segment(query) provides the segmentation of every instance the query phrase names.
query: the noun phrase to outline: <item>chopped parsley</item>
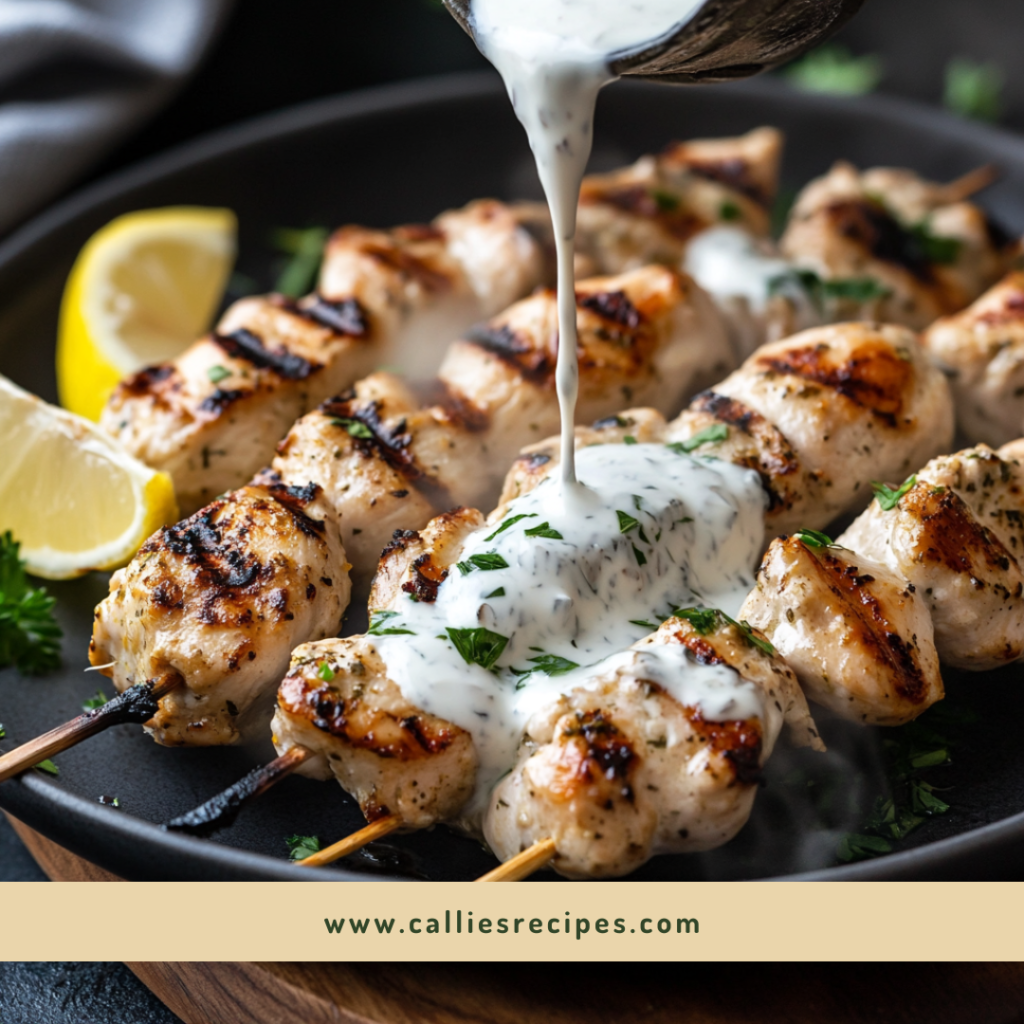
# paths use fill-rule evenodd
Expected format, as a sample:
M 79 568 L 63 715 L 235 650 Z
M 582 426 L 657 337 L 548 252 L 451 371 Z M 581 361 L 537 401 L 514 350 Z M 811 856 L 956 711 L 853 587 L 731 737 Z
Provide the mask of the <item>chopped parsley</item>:
M 963 243 L 960 239 L 951 237 L 939 236 L 932 234 L 927 221 L 923 221 L 910 229 L 916 246 L 927 261 L 939 264 L 952 264 L 956 262 L 962 249 Z
M 882 741 L 885 770 L 884 791 L 876 795 L 870 809 L 856 832 L 841 838 L 836 851 L 839 860 L 849 862 L 892 852 L 894 842 L 902 839 L 934 816 L 948 813 L 951 805 L 936 794 L 941 790 L 923 776 L 924 771 L 950 763 L 951 739 L 939 730 L 945 722 L 954 727 L 969 721 L 971 716 L 951 709 L 933 708 L 922 717 L 897 729 L 886 730 Z
M 789 292 L 795 287 L 801 289 L 820 312 L 826 299 L 848 300 L 858 303 L 863 303 L 887 297 L 891 294 L 891 290 L 872 277 L 823 280 L 814 271 L 794 268 L 772 278 L 768 281 L 768 294 L 772 296 Z
M 899 502 L 917 482 L 917 475 L 912 475 L 897 489 L 893 490 L 883 483 L 875 481 L 871 482 L 877 502 L 883 511 L 890 511 L 897 507 Z
M 350 418 L 333 418 L 331 422 L 333 426 L 344 428 L 350 436 L 362 439 L 371 439 L 374 435 L 367 425 L 358 420 Z
M 725 201 L 720 205 L 719 212 L 720 219 L 727 222 L 735 221 L 741 218 L 742 212 L 738 204 L 731 201 Z
M 471 628 L 460 628 L 446 627 L 446 634 L 467 664 L 477 664 L 486 669 L 491 669 L 503 652 L 508 642 L 508 638 L 483 627 Z
M 837 95 L 863 95 L 874 91 L 883 76 L 884 70 L 882 58 L 876 54 L 855 55 L 847 48 L 838 44 L 828 44 L 817 48 L 791 64 L 784 72 L 785 77 L 797 88 L 806 91 Z
M 740 631 L 747 643 L 769 656 L 774 656 L 776 652 L 772 644 L 766 639 L 755 634 L 753 627 L 745 620 L 736 621 L 725 613 L 720 611 L 719 613 L 725 621 L 732 625 Z
M 371 613 L 369 627 L 367 631 L 369 635 L 381 636 L 388 635 L 415 635 L 414 631 L 398 626 L 388 626 L 387 622 L 398 616 L 399 612 L 384 610 L 380 610 Z
M 634 436 L 630 435 L 625 435 L 623 438 L 623 443 L 626 445 L 636 445 L 638 442 Z
M 33 766 L 37 769 L 53 776 L 58 776 L 60 771 L 58 766 L 50 759 L 46 759 Z
M 497 551 L 471 555 L 467 560 L 457 563 L 457 567 L 463 575 L 467 575 L 475 569 L 486 571 L 492 571 L 509 567 L 507 561 Z
M 800 529 L 794 536 L 804 543 L 807 547 L 821 549 L 834 546 L 832 539 L 827 535 L 819 531 L 808 529 Z
M 322 680 L 328 682 L 333 681 L 336 675 L 335 672 L 327 661 L 322 661 L 319 665 L 317 672 L 317 676 Z
M 274 290 L 288 297 L 297 298 L 307 293 L 313 288 L 320 266 L 329 232 L 326 227 L 314 227 L 302 230 L 281 228 L 272 232 L 272 245 L 290 258 L 276 279 Z
M 94 696 L 82 702 L 82 707 L 84 711 L 96 710 L 108 703 L 108 699 L 102 690 L 97 689 Z
M 726 440 L 729 435 L 729 430 L 727 425 L 719 423 L 711 425 L 685 441 L 668 444 L 668 448 L 677 454 L 688 454 L 704 444 L 717 442 Z
M 485 596 L 485 599 L 507 596 L 504 587 L 499 587 Z
M 863 303 L 884 298 L 892 294 L 891 290 L 872 277 L 862 277 L 860 278 L 836 279 L 821 281 L 821 287 L 822 293 L 826 298 L 847 299 L 857 303 Z
M 690 607 L 675 610 L 674 615 L 688 622 L 699 635 L 706 635 L 714 630 L 718 622 L 718 613 L 713 609 Z
M 546 521 L 536 526 L 528 529 L 524 530 L 525 536 L 562 540 L 564 539 L 561 533 L 551 528 L 548 522 Z
M 523 670 L 512 669 L 516 674 L 525 675 L 537 671 L 541 671 L 551 676 L 561 675 L 579 667 L 578 663 L 557 655 L 542 653 L 537 656 L 526 659 L 535 666 L 529 669 Z M 537 648 L 530 648 L 536 650 Z
M 29 587 L 19 554 L 19 545 L 8 530 L 0 538 L 0 667 L 14 664 L 22 673 L 35 675 L 56 668 L 60 662 L 60 640 L 62 633 L 52 614 L 56 599 L 47 595 L 45 589 Z
M 745 620 L 737 621 L 719 609 L 689 607 L 676 609 L 673 614 L 677 617 L 688 621 L 699 635 L 707 635 L 715 629 L 721 620 L 738 629 L 747 644 L 756 648 L 771 657 L 777 652 L 768 640 L 756 634 L 753 627 Z
M 665 212 L 672 212 L 678 209 L 680 205 L 680 200 L 678 196 L 670 192 L 659 189 L 652 189 L 650 193 L 660 211 Z
M 207 369 L 207 375 L 211 383 L 216 384 L 231 376 L 231 371 L 220 365 L 215 365 Z
M 998 121 L 1003 109 L 1002 92 L 1006 79 L 1003 69 L 996 62 L 977 62 L 967 57 L 958 57 L 950 60 L 945 69 L 944 104 L 950 110 L 959 115 L 985 121 Z
M 647 562 L 647 556 L 633 543 L 632 549 L 636 559 L 638 566 L 644 566 Z
M 528 514 L 518 514 L 505 519 L 497 529 L 492 534 L 485 538 L 485 542 L 489 542 L 519 521 L 526 518 L 533 518 L 538 516 L 535 512 Z
M 626 534 L 639 526 L 639 521 L 631 515 L 617 509 L 616 514 L 618 518 L 620 533 Z
M 289 856 L 292 861 L 301 861 L 318 852 L 322 849 L 321 843 L 318 837 L 293 835 L 285 840 L 289 850 Z

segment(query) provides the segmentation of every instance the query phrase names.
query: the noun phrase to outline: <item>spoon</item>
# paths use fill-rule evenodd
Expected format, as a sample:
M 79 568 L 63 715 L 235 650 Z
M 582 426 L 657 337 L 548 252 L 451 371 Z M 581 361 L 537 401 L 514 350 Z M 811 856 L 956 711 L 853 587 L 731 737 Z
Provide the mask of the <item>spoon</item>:
M 612 54 L 608 63 L 614 75 L 653 79 L 665 82 L 690 83 L 724 81 L 748 77 L 792 59 L 811 49 L 833 34 L 857 12 L 865 0 L 707 0 L 685 22 L 670 34 L 634 50 Z M 444 4 L 468 34 L 473 35 L 470 16 L 471 0 L 443 0 Z

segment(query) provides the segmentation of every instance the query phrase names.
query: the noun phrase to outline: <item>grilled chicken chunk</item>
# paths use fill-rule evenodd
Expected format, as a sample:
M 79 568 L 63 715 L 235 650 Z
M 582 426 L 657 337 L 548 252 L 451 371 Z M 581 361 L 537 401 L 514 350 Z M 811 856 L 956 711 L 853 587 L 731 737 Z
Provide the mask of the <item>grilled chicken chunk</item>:
M 812 289 L 823 306 L 826 320 L 869 318 L 921 329 L 937 318 L 963 309 L 1007 271 L 1010 249 L 1004 236 L 977 206 L 966 201 L 958 182 L 948 186 L 927 182 L 908 170 L 878 168 L 862 172 L 841 161 L 825 176 L 809 184 L 797 199 L 781 242 L 782 253 L 802 269 L 812 271 L 821 282 Z
M 90 660 L 122 691 L 131 685 L 177 673 L 184 682 L 160 701 L 159 712 L 145 726 L 156 741 L 168 746 L 233 744 L 265 728 L 269 711 L 267 699 L 285 672 L 292 649 L 302 641 L 336 634 L 349 598 L 348 566 L 336 526 L 315 485 L 298 489 L 272 483 L 268 486 L 253 484 L 220 499 L 184 521 L 153 534 L 128 567 L 112 575 L 109 595 L 96 609 Z
M 997 446 L 1019 437 L 1024 431 L 1024 273 L 1015 270 L 962 312 L 937 320 L 923 333 L 922 342 L 932 359 L 949 376 L 959 427 L 971 441 Z
M 757 237 L 770 234 L 770 210 L 776 194 L 783 141 L 781 133 L 771 128 L 760 128 L 741 137 L 673 143 L 657 156 L 645 156 L 631 166 L 606 174 L 585 177 L 581 190 L 576 242 L 578 276 L 617 273 L 654 262 L 680 268 L 687 243 L 707 228 L 726 223 L 739 227 Z
M 837 516 L 869 500 L 871 480 L 884 476 L 900 478 L 951 442 L 954 428 L 945 378 L 926 361 L 912 333 L 902 328 L 853 323 L 813 329 L 760 349 L 724 382 L 697 396 L 680 416 L 666 426 L 652 410 L 632 410 L 596 423 L 595 428 L 578 430 L 577 445 L 620 442 L 627 433 L 641 440 L 663 440 L 697 454 L 714 456 L 758 471 L 768 496 L 767 533 L 778 534 L 804 526 L 821 529 Z M 558 439 L 553 438 L 525 450 L 513 468 L 503 497 L 529 490 L 558 464 Z
M 974 671 L 988 670 L 1017 659 L 1024 653 L 1024 580 L 1019 561 L 1024 553 L 1024 470 L 1015 462 L 1004 460 L 984 445 L 930 461 L 884 508 L 877 498 L 836 542 L 883 563 L 912 584 L 931 611 L 937 650 L 944 663 Z
M 872 725 L 900 725 L 915 718 L 944 695 L 927 604 L 913 586 L 882 564 L 843 548 L 823 545 L 797 535 L 773 540 L 759 570 L 756 586 L 743 605 L 740 616 L 762 632 L 791 667 L 809 698 L 846 718 Z
M 551 838 L 556 843 L 555 870 L 569 878 L 616 878 L 635 870 L 656 854 L 709 850 L 731 840 L 748 820 L 763 768 L 786 719 L 795 727 L 798 742 L 823 749 L 797 681 L 782 659 L 753 644 L 742 629 L 709 612 L 712 622 L 700 627 L 674 617 L 591 680 L 535 713 L 527 725 L 515 768 L 491 792 L 483 834 L 499 860 L 506 860 L 538 841 Z M 651 678 L 650 655 L 683 647 L 685 665 L 720 666 L 757 690 L 763 713 L 754 718 L 709 720 L 697 704 L 686 703 Z
M 405 828 L 417 829 L 455 818 L 474 789 L 478 759 L 469 733 L 412 705 L 389 676 L 371 637 L 361 636 L 307 643 L 295 650 L 289 670 L 278 692 L 278 705 L 272 725 L 273 741 L 280 754 L 298 745 L 316 754 L 297 770 L 308 777 L 325 780 L 333 777 L 356 799 L 369 822 L 389 814 L 401 815 Z
M 297 770 L 318 780 L 333 777 L 355 798 L 369 821 L 387 814 L 400 814 L 407 828 L 420 828 L 455 819 L 475 787 L 478 760 L 470 733 L 411 704 L 388 676 L 387 667 L 376 649 L 372 634 L 307 644 L 295 651 L 289 671 L 278 692 L 278 705 L 272 725 L 274 744 L 280 754 L 299 744 L 316 754 Z M 412 580 L 418 568 L 430 573 L 455 563 L 465 539 L 484 524 L 484 517 L 474 509 L 458 509 L 433 519 L 422 531 L 397 538 L 383 555 L 369 603 L 371 609 L 389 609 L 410 598 L 402 585 Z
M 418 389 L 389 374 L 376 373 L 299 421 L 282 443 L 272 468 L 285 479 L 307 479 L 318 483 L 339 516 L 346 550 L 359 578 L 370 576 L 380 552 L 397 528 L 416 529 L 443 508 L 493 504 L 508 466 L 525 443 L 559 429 L 559 415 L 554 379 L 557 350 L 557 312 L 554 292 L 544 290 L 523 301 L 451 346 L 436 381 Z M 612 278 L 591 279 L 578 284 L 580 390 L 577 414 L 581 419 L 600 417 L 620 407 L 624 398 L 649 402 L 669 411 L 731 363 L 731 353 L 709 301 L 689 280 L 665 268 L 650 266 Z
M 102 415 L 101 424 L 143 462 L 171 473 L 182 510 L 192 512 L 220 492 L 243 484 L 268 461 L 275 445 L 298 418 L 326 398 L 344 390 L 381 363 L 400 356 L 410 372 L 432 373 L 445 343 L 476 320 L 492 315 L 548 277 L 546 249 L 502 203 L 482 201 L 440 217 L 432 225 L 403 227 L 386 232 L 350 227 L 336 232 L 328 242 L 318 293 L 296 302 L 277 296 L 241 300 L 229 309 L 211 335 L 199 341 L 175 361 L 141 371 L 119 384 Z
M 910 330 L 896 327 L 853 323 L 816 328 L 759 349 L 730 377 L 695 401 L 667 432 L 667 440 L 694 443 L 704 431 L 712 431 L 695 450 L 702 454 L 734 458 L 760 472 L 770 498 L 769 531 L 779 533 L 814 522 L 820 526 L 871 498 L 868 482 L 881 476 L 899 478 L 950 444 L 953 434 L 953 418 L 946 379 L 928 363 Z

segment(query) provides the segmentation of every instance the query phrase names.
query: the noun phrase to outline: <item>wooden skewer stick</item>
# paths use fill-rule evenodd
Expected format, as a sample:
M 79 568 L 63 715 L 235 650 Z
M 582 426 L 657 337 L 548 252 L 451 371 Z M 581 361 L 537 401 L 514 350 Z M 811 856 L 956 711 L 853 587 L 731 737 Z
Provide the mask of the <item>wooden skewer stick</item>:
M 537 842 L 477 880 L 478 882 L 519 881 L 524 879 L 549 863 L 556 855 L 556 845 L 554 840 L 546 839 Z
M 946 202 L 956 202 L 964 200 L 983 190 L 995 182 L 1000 176 L 1000 170 L 993 164 L 986 164 L 975 169 L 942 187 L 943 197 Z
M 264 793 L 279 781 L 292 773 L 303 763 L 314 755 L 309 749 L 301 746 L 294 746 L 285 753 L 263 766 L 256 768 L 242 779 L 198 807 L 166 823 L 163 827 L 168 830 L 203 836 L 208 835 L 231 823 L 244 805 Z
M 370 843 L 391 833 L 401 826 L 402 820 L 399 815 L 386 815 L 345 838 L 297 862 L 300 866 L 319 867 L 329 864 L 358 850 Z
M 8 779 L 112 726 L 127 723 L 144 723 L 155 715 L 161 698 L 184 683 L 183 677 L 175 671 L 129 688 L 99 708 L 88 711 L 68 722 L 24 744 L 0 757 L 0 784 Z

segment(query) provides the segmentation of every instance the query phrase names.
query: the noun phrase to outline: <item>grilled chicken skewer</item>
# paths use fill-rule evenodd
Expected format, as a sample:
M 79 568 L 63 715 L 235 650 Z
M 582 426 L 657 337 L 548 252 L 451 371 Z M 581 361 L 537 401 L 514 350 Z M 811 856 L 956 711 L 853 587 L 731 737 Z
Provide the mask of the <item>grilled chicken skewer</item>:
M 880 168 L 861 172 L 841 162 L 826 176 L 807 185 L 797 198 L 779 247 L 744 228 L 726 224 L 704 232 L 687 246 L 683 266 L 717 302 L 740 358 L 762 345 L 816 324 L 869 318 L 920 329 L 940 314 L 961 309 L 1008 269 L 1017 249 L 968 197 L 993 181 L 992 168 L 982 168 L 947 186 L 925 181 L 911 171 Z
M 996 668 L 1024 656 L 1024 579 L 1018 559 L 1024 550 L 1024 471 L 1016 460 L 981 446 L 934 459 L 897 489 L 879 487 L 876 499 L 833 544 L 820 535 L 799 535 L 774 540 L 762 564 L 756 586 L 739 613 L 764 633 L 793 667 L 808 698 L 848 718 L 874 725 L 898 725 L 914 719 L 944 694 L 937 661 L 974 672 Z
M 947 382 L 926 360 L 912 332 L 903 328 L 854 323 L 812 329 L 761 348 L 724 381 L 699 395 L 669 424 L 654 410 L 634 410 L 577 430 L 578 447 L 633 436 L 638 440 L 660 441 L 751 468 L 759 474 L 767 496 L 766 529 L 771 537 L 803 527 L 818 529 L 870 500 L 872 479 L 900 479 L 940 451 L 948 449 L 954 434 Z M 502 502 L 527 491 L 552 470 L 559 459 L 557 439 L 550 439 L 524 451 L 508 476 Z
M 361 378 L 382 362 L 419 353 L 429 363 L 433 352 L 474 321 L 492 315 L 545 281 L 547 252 L 506 205 L 483 200 L 439 217 L 432 225 L 405 227 L 386 232 L 344 227 L 328 243 L 317 293 L 296 302 L 277 296 L 239 300 L 226 312 L 215 330 L 173 362 L 146 368 L 118 385 L 102 415 L 101 424 L 143 462 L 171 473 L 182 510 L 192 512 L 222 492 L 241 486 L 266 464 L 277 442 L 300 416 Z
M 812 271 L 824 286 L 817 288 L 827 319 L 872 318 L 921 330 L 940 316 L 960 311 L 1006 273 L 1016 247 L 979 207 L 966 201 L 971 189 L 988 184 L 991 178 L 983 174 L 970 176 L 946 186 L 926 181 L 907 169 L 877 168 L 861 172 L 847 163 L 838 162 L 828 174 L 806 186 L 795 203 L 780 244 L 781 253 L 802 270 Z
M 101 423 L 139 459 L 172 475 L 182 511 L 190 513 L 221 493 L 241 486 L 269 461 L 276 443 L 299 417 L 328 397 L 344 391 L 381 364 L 400 363 L 407 377 L 433 377 L 442 347 L 474 323 L 490 317 L 553 279 L 551 230 L 546 209 L 539 204 L 510 205 L 482 199 L 441 215 L 428 225 L 410 225 L 383 232 L 346 226 L 329 239 L 316 293 L 296 302 L 276 295 L 240 300 L 228 310 L 214 331 L 173 362 L 147 368 L 119 385 L 103 414 Z M 598 256 L 587 275 L 620 273 L 654 261 L 678 268 L 686 241 L 701 230 L 730 218 L 754 234 L 768 234 L 767 208 L 774 197 L 781 144 L 779 133 L 766 129 L 744 137 L 674 145 L 664 156 L 644 158 L 634 169 L 590 181 L 580 222 Z

